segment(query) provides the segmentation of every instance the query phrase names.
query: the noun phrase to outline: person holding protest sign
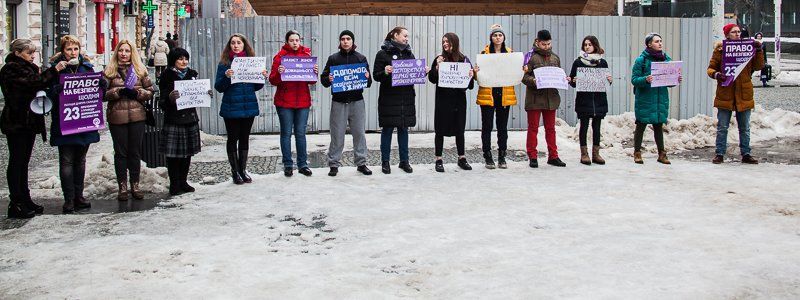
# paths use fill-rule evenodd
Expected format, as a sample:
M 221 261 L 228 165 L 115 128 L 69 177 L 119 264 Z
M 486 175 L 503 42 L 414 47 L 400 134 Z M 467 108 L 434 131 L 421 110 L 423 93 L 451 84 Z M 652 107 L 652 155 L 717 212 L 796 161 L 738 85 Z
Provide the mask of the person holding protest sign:
M 110 130 L 114 146 L 114 162 L 118 188 L 118 201 L 127 201 L 129 192 L 134 199 L 144 199 L 139 187 L 141 158 L 140 153 L 141 143 L 144 135 L 146 114 L 143 103 L 152 98 L 154 90 L 146 68 L 134 47 L 128 40 L 123 40 L 118 43 L 113 55 L 103 73 L 109 85 L 104 99 L 108 102 L 107 115 Z M 128 172 L 130 173 L 130 192 L 127 185 Z
M 51 134 L 50 145 L 58 147 L 59 159 L 59 174 L 64 200 L 62 212 L 66 214 L 71 213 L 77 210 L 87 209 L 91 207 L 91 203 L 83 197 L 86 157 L 89 147 L 93 143 L 99 142 L 100 136 L 97 130 L 93 130 L 70 134 L 62 134 L 62 116 L 60 111 L 61 95 L 64 88 L 63 83 L 54 79 L 47 93 L 57 111 L 52 112 Z M 58 68 L 58 64 L 66 64 L 65 68 L 61 70 L 59 74 L 94 73 L 93 65 L 80 53 L 81 49 L 80 41 L 74 35 L 66 35 L 60 39 L 59 52 L 50 59 L 53 68 Z M 100 88 L 98 98 L 101 94 L 107 84 L 101 76 L 99 84 Z M 99 97 L 96 101 L 102 101 Z
M 754 92 L 751 77 L 754 70 L 764 69 L 765 61 L 761 42 L 754 40 L 742 40 L 740 28 L 734 24 L 728 24 L 722 28 L 727 39 L 723 42 L 715 42 L 713 53 L 707 71 L 708 76 L 717 80 L 716 96 L 714 100 L 714 106 L 718 109 L 717 114 L 716 151 L 711 163 L 718 164 L 723 163 L 727 147 L 727 136 L 731 118 L 735 111 L 739 134 L 739 145 L 742 158 L 740 162 L 750 164 L 757 164 L 758 160 L 752 157 L 750 145 L 750 116 L 754 106 Z
M 171 195 L 178 195 L 188 192 L 194 192 L 195 188 L 188 184 L 188 174 L 191 162 L 191 157 L 201 151 L 199 117 L 194 107 L 178 109 L 177 101 L 181 96 L 180 92 L 175 88 L 175 81 L 192 80 L 197 79 L 199 73 L 189 67 L 189 54 L 185 49 L 177 47 L 169 52 L 168 59 L 169 69 L 164 70 L 159 81 L 160 96 L 159 101 L 159 106 L 164 112 L 164 121 L 159 140 L 159 152 L 165 155 L 167 162 L 167 167 L 170 184 L 169 191 Z M 208 94 L 212 94 L 212 90 L 208 90 Z
M 236 33 L 230 37 L 223 50 L 217 68 L 214 89 L 223 95 L 219 114 L 223 118 L 227 134 L 226 150 L 231 169 L 233 182 L 238 185 L 252 182 L 251 178 L 246 171 L 249 147 L 249 137 L 254 118 L 260 114 L 256 92 L 264 87 L 263 83 L 242 82 L 232 83 L 232 78 L 235 73 L 231 66 L 236 57 L 255 57 L 255 52 L 244 35 Z M 265 68 L 261 73 L 264 78 L 268 76 Z
M 668 62 L 673 59 L 663 50 L 663 41 L 660 34 L 654 32 L 646 35 L 644 43 L 646 47 L 633 64 L 631 82 L 634 87 L 636 127 L 634 134 L 634 163 L 643 164 L 641 153 L 644 132 L 648 124 L 652 124 L 655 140 L 658 150 L 658 157 L 657 161 L 663 164 L 670 164 L 664 147 L 663 126 L 667 121 L 669 114 L 669 100 L 668 87 L 664 86 L 658 87 L 651 87 L 654 77 L 651 73 L 651 66 L 653 62 Z M 678 77 L 678 82 L 682 82 L 682 77 Z
M 284 81 L 281 75 L 288 70 L 281 62 L 283 57 L 311 57 L 311 49 L 301 45 L 301 36 L 297 31 L 291 30 L 285 34 L 285 43 L 278 53 L 274 56 L 271 71 L 269 75 L 269 82 L 278 88 L 274 97 L 274 101 L 280 122 L 280 143 L 284 168 L 284 175 L 288 177 L 293 175 L 293 164 L 291 146 L 291 138 L 294 133 L 296 147 L 298 172 L 306 176 L 311 176 L 312 172 L 308 165 L 307 159 L 306 134 L 307 123 L 311 105 L 311 98 L 309 86 L 317 81 Z M 318 73 L 318 67 L 315 63 L 313 68 L 314 74 Z
M 390 174 L 391 141 L 393 132 L 396 127 L 400 159 L 399 168 L 408 173 L 412 173 L 413 169 L 409 163 L 408 138 L 408 128 L 416 125 L 415 91 L 413 85 L 393 86 L 392 82 L 393 70 L 392 61 L 401 60 L 416 59 L 408 42 L 408 32 L 406 28 L 398 26 L 392 29 L 387 35 L 381 48 L 376 55 L 373 73 L 374 79 L 380 83 L 378 103 L 379 125 L 382 129 L 381 136 L 381 143 L 382 173 Z M 426 66 L 424 71 L 428 72 L 430 68 Z
M 31 101 L 37 97 L 37 92 L 45 89 L 50 81 L 57 77 L 57 73 L 66 68 L 67 63 L 60 63 L 42 73 L 34 61 L 37 48 L 30 39 L 16 39 L 10 43 L 9 52 L 5 59 L 5 63 L 0 71 L 0 87 L 5 98 L 5 102 L 0 119 L 0 128 L 6 136 L 9 154 L 6 176 L 9 188 L 9 195 L 8 218 L 30 218 L 43 213 L 43 207 L 33 202 L 30 195 L 28 180 L 28 168 L 35 141 L 36 135 L 42 134 L 42 138 L 46 141 L 46 132 L 44 116 L 31 111 L 30 106 Z
M 535 49 L 526 66 L 526 71 L 522 81 L 527 87 L 525 106 L 528 122 L 527 141 L 526 145 L 530 168 L 538 168 L 538 130 L 541 118 L 544 122 L 545 134 L 548 151 L 548 164 L 559 167 L 567 166 L 558 156 L 555 130 L 556 110 L 560 105 L 560 96 L 558 90 L 554 88 L 537 89 L 536 78 L 534 74 L 534 69 L 545 67 L 555 67 L 560 68 L 560 57 L 552 52 L 552 40 L 551 33 L 547 30 L 540 30 L 537 34 L 534 44 Z M 571 81 L 568 76 L 565 81 Z
M 504 87 L 479 87 L 476 103 L 480 106 L 481 110 L 482 130 L 481 128 L 482 148 L 486 168 L 491 169 L 498 167 L 503 169 L 508 168 L 505 159 L 507 154 L 508 126 L 508 122 L 511 106 L 516 105 L 517 101 L 514 86 L 506 86 Z M 507 53 L 511 53 L 512 49 L 506 45 L 506 37 L 501 25 L 495 24 L 490 27 L 490 42 L 480 54 Z M 491 133 L 495 116 L 496 118 L 498 153 L 498 165 L 496 166 L 493 159 L 491 151 Z M 476 66 L 474 69 L 475 73 L 479 72 L 480 68 Z
M 331 142 L 328 153 L 329 176 L 336 176 L 341 165 L 340 161 L 344 147 L 345 134 L 348 126 L 353 137 L 354 159 L 358 171 L 365 175 L 371 175 L 372 171 L 366 166 L 367 160 L 367 148 L 365 132 L 366 128 L 366 109 L 362 90 L 371 86 L 372 80 L 368 71 L 369 65 L 366 57 L 356 50 L 354 33 L 349 30 L 343 30 L 339 36 L 339 51 L 329 56 L 320 78 L 322 85 L 327 88 L 332 86 L 338 77 L 349 77 L 356 74 L 361 70 L 366 80 L 365 84 L 361 81 L 341 91 L 333 93 L 330 114 L 330 132 Z M 337 71 L 332 72 L 330 67 L 349 66 L 356 69 L 350 74 L 344 71 L 334 76 Z
M 444 136 L 455 136 L 458 155 L 458 166 L 465 170 L 472 170 L 465 156 L 465 141 L 464 132 L 466 124 L 466 90 L 474 88 L 474 71 L 469 60 L 460 50 L 460 44 L 458 36 L 454 33 L 446 33 L 442 38 L 442 52 L 433 62 L 428 77 L 430 82 L 437 85 L 436 91 L 434 121 L 435 137 L 435 171 L 444 172 L 443 160 L 442 160 Z M 463 63 L 468 70 L 468 86 L 463 88 L 442 87 L 440 83 L 440 70 L 442 63 Z M 463 77 L 462 73 L 455 76 Z M 458 64 L 451 67 L 458 68 Z
M 575 101 L 575 110 L 580 121 L 579 134 L 579 140 L 581 152 L 580 162 L 586 165 L 590 165 L 593 163 L 602 165 L 606 162 L 599 154 L 600 147 L 601 133 L 600 129 L 602 120 L 606 115 L 608 111 L 607 91 L 577 91 Z M 608 66 L 607 62 L 603 57 L 604 51 L 599 42 L 597 37 L 589 35 L 583 39 L 580 53 L 577 59 L 572 64 L 570 75 L 571 80 L 569 84 L 573 87 L 577 87 L 578 68 L 601 69 L 607 72 Z M 587 136 L 589 124 L 591 118 L 592 136 L 593 145 L 591 158 L 589 157 L 587 143 Z M 610 84 L 613 82 L 610 73 L 600 74 Z

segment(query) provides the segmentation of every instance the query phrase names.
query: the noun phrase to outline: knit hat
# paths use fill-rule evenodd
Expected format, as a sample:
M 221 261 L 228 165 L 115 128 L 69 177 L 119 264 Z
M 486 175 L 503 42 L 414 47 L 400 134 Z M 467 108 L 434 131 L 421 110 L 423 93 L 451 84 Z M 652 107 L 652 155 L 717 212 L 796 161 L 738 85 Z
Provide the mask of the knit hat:
M 649 45 L 656 36 L 660 37 L 661 39 L 661 35 L 659 33 L 655 32 L 650 32 L 652 33 L 648 33 L 645 38 L 645 46 L 649 46 Z
M 347 35 L 350 36 L 353 41 L 354 42 L 355 42 L 355 38 L 353 32 L 349 30 L 345 30 L 341 32 L 339 36 L 340 40 L 343 36 Z
M 727 37 L 727 36 L 734 27 L 738 27 L 739 26 L 733 23 L 732 23 L 730 24 L 726 24 L 723 28 L 724 35 Z
M 502 29 L 502 26 L 498 24 L 493 24 L 490 28 L 490 38 L 495 33 L 499 32 L 503 34 L 505 37 L 505 34 Z
M 547 30 L 541 30 L 537 32 L 537 36 L 536 40 L 543 41 L 547 41 L 552 40 L 552 38 L 551 33 Z

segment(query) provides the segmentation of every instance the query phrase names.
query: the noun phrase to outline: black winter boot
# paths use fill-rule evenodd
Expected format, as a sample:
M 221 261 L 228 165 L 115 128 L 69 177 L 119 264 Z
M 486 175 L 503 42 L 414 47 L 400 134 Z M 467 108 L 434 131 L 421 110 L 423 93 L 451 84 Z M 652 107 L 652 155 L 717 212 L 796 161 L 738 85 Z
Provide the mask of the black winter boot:
M 493 160 L 491 151 L 485 151 L 483 157 L 484 155 L 485 163 L 485 167 L 488 169 L 495 169 L 496 167 L 496 166 Z
M 24 203 L 18 202 L 10 202 L 8 208 L 8 218 L 17 219 L 27 219 L 35 217 L 35 211 L 29 209 Z
M 382 165 L 381 169 L 384 174 L 389 174 L 391 173 L 390 162 L 388 161 L 382 161 Z
M 229 151 L 228 154 L 228 158 L 232 173 L 232 179 L 234 184 L 240 185 L 244 183 L 240 173 L 239 163 L 236 151 Z
M 246 170 L 247 166 L 248 154 L 248 150 L 239 150 L 238 155 L 239 155 L 238 159 L 239 163 L 239 173 L 244 183 L 252 183 L 252 178 L 248 175 Z
M 505 159 L 507 152 L 506 150 L 499 150 L 498 153 L 498 168 L 503 169 L 507 169 L 507 164 Z

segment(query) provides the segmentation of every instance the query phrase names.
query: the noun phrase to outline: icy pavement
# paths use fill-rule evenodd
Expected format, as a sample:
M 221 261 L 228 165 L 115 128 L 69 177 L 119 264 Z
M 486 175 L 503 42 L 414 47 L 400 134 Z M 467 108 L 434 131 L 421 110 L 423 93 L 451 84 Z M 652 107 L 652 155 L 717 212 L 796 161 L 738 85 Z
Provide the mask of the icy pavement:
M 286 178 L 279 174 L 255 176 L 255 183 L 239 186 L 228 183 L 198 187 L 198 192 L 163 203 L 170 207 L 135 213 L 36 217 L 20 228 L 0 231 L 0 299 L 217 298 L 519 298 L 800 298 L 800 203 L 796 198 L 800 167 L 770 164 L 754 165 L 698 163 L 675 159 L 672 166 L 660 165 L 650 153 L 644 165 L 635 165 L 626 158 L 610 158 L 607 166 L 529 169 L 524 162 L 512 162 L 509 169 L 461 171 L 451 164 L 443 175 L 432 171 L 431 165 L 417 165 L 414 174 L 395 172 L 390 175 Z M 355 173 L 349 167 L 342 173 Z

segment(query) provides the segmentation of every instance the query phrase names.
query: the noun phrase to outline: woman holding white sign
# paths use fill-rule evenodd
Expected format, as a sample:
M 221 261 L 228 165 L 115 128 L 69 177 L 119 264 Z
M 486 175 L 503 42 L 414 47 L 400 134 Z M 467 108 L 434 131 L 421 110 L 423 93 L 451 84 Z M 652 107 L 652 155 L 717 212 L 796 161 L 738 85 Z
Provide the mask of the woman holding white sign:
M 569 77 L 571 78 L 570 85 L 579 88 L 575 100 L 575 110 L 580 121 L 579 134 L 579 140 L 581 152 L 580 163 L 587 165 L 594 163 L 602 165 L 606 162 L 599 154 L 601 137 L 600 133 L 601 123 L 608 111 L 608 105 L 606 87 L 606 83 L 611 84 L 612 78 L 608 71 L 608 62 L 602 58 L 604 51 L 601 47 L 598 38 L 590 35 L 585 37 L 582 42 L 582 46 L 579 56 L 573 63 Z M 587 136 L 589 124 L 589 118 L 591 120 L 593 148 L 591 158 L 589 157 L 587 143 Z M 579 86 L 578 81 L 598 83 L 597 86 L 585 87 Z M 585 77 L 593 76 L 596 78 L 579 78 L 581 75 Z M 579 71 L 584 71 L 580 76 Z
M 645 38 L 645 49 L 635 61 L 632 70 L 631 81 L 634 87 L 636 126 L 634 137 L 634 163 L 643 164 L 643 160 L 641 155 L 643 135 L 648 124 L 652 124 L 655 140 L 658 150 L 658 157 L 657 161 L 663 164 L 670 164 L 664 147 L 663 126 L 667 121 L 669 114 L 669 95 L 667 86 L 651 87 L 654 77 L 651 73 L 651 66 L 653 62 L 668 62 L 672 60 L 663 49 L 663 40 L 659 33 L 649 33 Z M 682 77 L 678 77 L 678 82 L 682 81 Z
M 465 140 L 464 133 L 466 122 L 466 90 L 474 88 L 474 73 L 469 60 L 460 50 L 460 44 L 458 36 L 454 33 L 446 33 L 442 38 L 442 52 L 433 62 L 428 77 L 430 82 L 437 85 L 436 91 L 434 120 L 435 138 L 435 171 L 444 172 L 443 160 L 442 160 L 444 136 L 455 136 L 458 155 L 458 166 L 464 170 L 472 170 L 465 156 Z M 469 82 L 465 87 L 450 87 L 450 84 L 459 85 L 463 82 L 465 78 Z M 465 76 L 461 70 L 468 70 Z M 450 83 L 444 88 L 445 82 Z
M 236 33 L 230 37 L 223 50 L 217 68 L 216 77 L 213 88 L 218 92 L 223 94 L 219 114 L 224 120 L 227 136 L 226 150 L 232 174 L 232 179 L 235 184 L 251 183 L 252 180 L 246 171 L 249 147 L 249 137 L 254 118 L 259 115 L 258 99 L 255 93 L 264 87 L 263 83 L 240 82 L 232 83 L 232 78 L 236 73 L 231 67 L 235 58 L 255 58 L 255 52 L 244 35 Z M 265 68 L 261 73 L 264 79 L 268 76 Z
M 37 48 L 30 39 L 17 39 L 11 42 L 9 54 L 5 57 L 5 63 L 0 71 L 0 87 L 5 98 L 4 105 L 0 119 L 0 127 L 7 140 L 9 155 L 6 175 L 9 188 L 9 195 L 8 218 L 31 218 L 43 212 L 43 207 L 34 203 L 31 199 L 28 183 L 28 168 L 36 136 L 41 133 L 44 140 L 46 135 L 44 116 L 31 111 L 30 106 L 33 99 L 37 97 L 37 92 L 43 90 L 52 79 L 57 77 L 56 71 L 61 71 L 66 67 L 66 63 L 60 63 L 42 73 L 34 61 Z
M 274 101 L 280 122 L 280 143 L 285 176 L 292 176 L 294 163 L 292 159 L 291 142 L 292 133 L 294 134 L 296 147 L 298 172 L 306 176 L 311 176 L 312 172 L 308 165 L 307 158 L 306 135 L 307 123 L 311 105 L 311 98 L 309 85 L 315 84 L 317 80 L 305 81 L 287 81 L 282 78 L 282 74 L 287 72 L 287 68 L 281 62 L 283 57 L 311 57 L 311 49 L 301 45 L 301 36 L 297 31 L 291 30 L 285 34 L 285 43 L 273 59 L 272 68 L 269 77 L 269 82 L 278 88 L 274 97 Z M 313 70 L 314 74 L 318 74 L 318 66 L 314 63 Z M 312 76 L 316 79 L 317 75 Z
M 400 159 L 399 168 L 408 173 L 412 174 L 413 170 L 409 162 L 408 147 L 408 127 L 416 126 L 415 90 L 413 85 L 393 86 L 392 81 L 393 72 L 392 61 L 397 60 L 415 59 L 408 41 L 408 30 L 403 27 L 395 27 L 388 33 L 380 50 L 376 55 L 373 73 L 374 79 L 380 83 L 378 103 L 379 125 L 382 129 L 381 136 L 381 143 L 382 173 L 387 174 L 391 173 L 390 163 L 392 135 L 396 127 Z M 430 69 L 425 66 L 426 72 Z
M 60 96 L 64 88 L 59 80 L 54 80 L 48 92 L 48 97 L 53 101 L 53 107 L 57 109 L 52 113 L 51 134 L 50 145 L 58 147 L 59 159 L 59 174 L 64 201 L 62 212 L 66 214 L 79 210 L 91 208 L 91 203 L 83 196 L 85 172 L 86 156 L 90 145 L 100 141 L 98 130 L 93 130 L 66 135 L 62 134 L 62 115 L 67 121 L 80 113 L 76 108 L 75 112 L 66 107 L 64 115 L 60 109 Z M 50 61 L 54 69 L 59 64 L 66 64 L 65 68 L 61 70 L 59 74 L 94 73 L 93 65 L 80 54 L 81 48 L 80 41 L 74 35 L 67 35 L 61 38 L 59 52 Z M 106 82 L 101 78 L 99 85 L 101 90 L 105 88 Z M 102 101 L 99 96 L 103 94 L 97 94 L 97 101 Z
M 485 159 L 485 167 L 489 169 L 494 169 L 496 168 L 491 151 L 491 134 L 493 127 L 493 123 L 496 118 L 498 153 L 498 166 L 503 169 L 508 168 L 505 159 L 507 154 L 508 126 L 508 122 L 511 106 L 516 105 L 517 101 L 514 86 L 506 86 L 504 87 L 479 87 L 476 103 L 480 106 L 481 110 L 482 130 L 481 129 L 482 147 L 483 155 Z M 500 24 L 493 24 L 490 29 L 490 44 L 486 45 L 481 54 L 511 53 L 512 49 L 506 45 L 506 37 Z M 480 68 L 476 66 L 474 72 L 479 72 Z
M 144 197 L 140 190 L 139 185 L 141 162 L 140 150 L 145 128 L 146 113 L 143 103 L 153 98 L 154 89 L 146 68 L 129 40 L 120 41 L 103 73 L 109 84 L 105 97 L 108 102 L 107 118 L 114 146 L 114 162 L 118 188 L 118 201 L 127 201 L 129 192 L 134 199 L 140 200 Z M 127 183 L 130 178 L 130 191 Z
M 198 72 L 188 67 L 190 55 L 184 48 L 173 48 L 167 57 L 169 69 L 163 71 L 159 80 L 159 87 L 160 93 L 159 106 L 164 112 L 164 122 L 159 140 L 159 152 L 165 154 L 170 184 L 169 191 L 171 195 L 179 195 L 183 193 L 196 191 L 193 187 L 189 185 L 187 180 L 192 156 L 200 152 L 201 148 L 199 121 L 198 115 L 194 107 L 178 109 L 177 100 L 182 96 L 175 88 L 175 81 L 194 80 L 198 78 Z

